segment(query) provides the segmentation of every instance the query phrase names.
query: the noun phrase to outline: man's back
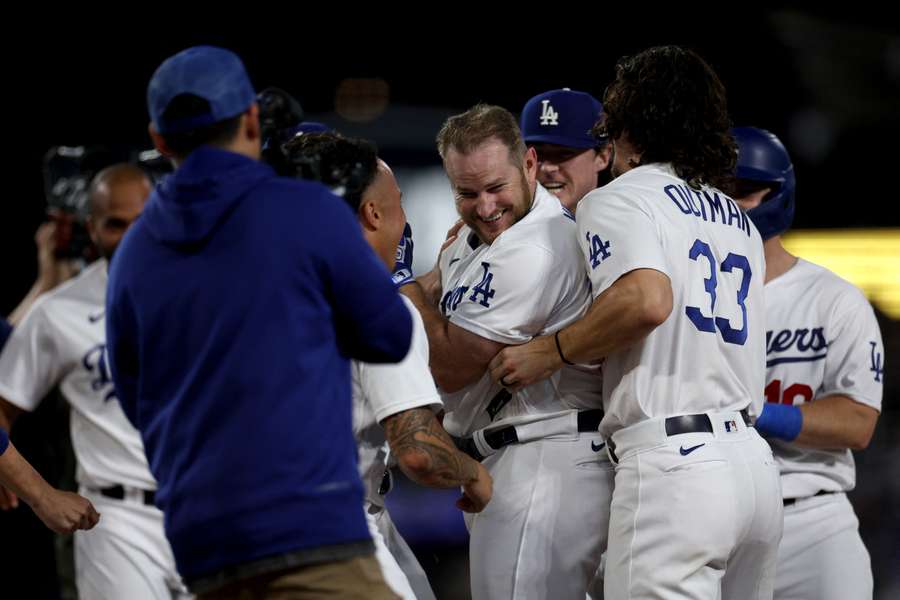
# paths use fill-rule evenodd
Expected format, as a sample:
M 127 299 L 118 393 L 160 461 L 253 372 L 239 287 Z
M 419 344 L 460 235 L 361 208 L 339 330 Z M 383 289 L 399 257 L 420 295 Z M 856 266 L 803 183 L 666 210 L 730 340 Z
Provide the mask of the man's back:
M 585 198 L 578 215 L 579 234 L 591 272 L 595 297 L 631 269 L 650 268 L 665 273 L 671 282 L 674 306 L 668 318 L 641 342 L 609 356 L 604 365 L 604 392 L 608 414 L 602 429 L 606 435 L 647 418 L 711 411 L 739 410 L 751 404 L 755 415 L 760 410 L 763 382 L 765 316 L 762 295 L 764 260 L 759 234 L 735 203 L 713 187 L 694 191 L 667 166 L 649 165 L 631 170 Z
M 125 239 L 111 271 L 109 300 L 110 344 L 115 379 L 127 414 L 144 435 L 151 467 L 161 486 L 156 500 L 166 514 L 167 532 L 183 572 L 188 579 L 233 564 L 300 549 L 339 544 L 370 544 L 362 511 L 362 489 L 356 469 L 351 425 L 349 355 L 376 360 L 399 360 L 409 347 L 409 315 L 392 288 L 388 274 L 362 240 L 350 212 L 323 187 L 274 177 L 270 169 L 244 156 L 210 148 L 200 148 L 153 195 L 142 218 Z

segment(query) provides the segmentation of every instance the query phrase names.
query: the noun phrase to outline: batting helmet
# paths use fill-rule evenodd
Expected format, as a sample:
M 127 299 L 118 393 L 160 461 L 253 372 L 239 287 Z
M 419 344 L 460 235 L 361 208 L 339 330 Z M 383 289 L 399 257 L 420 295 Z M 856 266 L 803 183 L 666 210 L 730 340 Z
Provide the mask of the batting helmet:
M 736 177 L 740 180 L 763 182 L 772 184 L 772 191 L 767 194 L 759 206 L 749 210 L 747 214 L 759 230 L 764 240 L 768 239 L 789 229 L 793 220 L 795 209 L 795 177 L 792 162 L 782 142 L 772 133 L 766 130 L 753 127 L 739 127 L 731 130 L 739 146 L 736 170 Z

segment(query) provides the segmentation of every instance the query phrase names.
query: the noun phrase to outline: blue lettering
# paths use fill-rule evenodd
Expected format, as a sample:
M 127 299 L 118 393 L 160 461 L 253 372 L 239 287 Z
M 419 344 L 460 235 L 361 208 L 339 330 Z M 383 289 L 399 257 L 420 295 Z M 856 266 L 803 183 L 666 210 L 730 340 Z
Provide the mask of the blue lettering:
M 708 220 L 706 214 L 704 203 L 703 203 L 701 194 L 699 191 L 691 190 L 696 196 L 697 200 L 697 204 L 699 205 L 700 211 L 699 215 L 702 216 L 703 220 L 706 221 Z M 695 215 L 699 214 L 695 212 Z M 693 200 L 692 205 L 693 207 Z
M 677 191 L 679 196 L 683 197 L 681 190 L 674 184 L 670 184 L 664 188 L 665 192 L 681 211 L 685 214 L 692 214 L 691 208 L 685 205 L 682 205 L 672 192 L 673 189 Z
M 105 344 L 98 344 L 90 349 L 83 357 L 82 362 L 84 367 L 93 377 L 91 380 L 91 389 L 99 393 L 105 387 L 110 386 L 110 388 L 103 396 L 105 403 L 115 398 L 115 389 L 111 387 L 112 381 L 111 375 L 109 371 Z
M 873 341 L 870 341 L 871 349 L 871 360 L 872 362 L 870 370 L 875 373 L 874 380 L 877 382 L 881 382 L 881 375 L 883 374 L 882 361 L 882 354 L 876 352 L 877 343 Z
M 494 297 L 495 292 L 490 286 L 494 275 L 489 272 L 490 263 L 482 262 L 481 265 L 484 270 L 483 276 L 480 282 L 473 288 L 473 292 L 470 297 L 470 301 L 477 302 L 485 307 L 490 307 L 489 300 Z M 477 299 L 480 294 L 482 297 L 480 301 Z
M 746 212 L 741 211 L 741 228 L 744 230 L 748 237 L 751 235 L 750 230 L 749 220 Z
M 771 347 L 770 346 L 769 352 L 780 352 L 789 349 L 793 344 L 793 333 L 789 330 L 786 329 L 781 331 L 776 335 Z
M 741 222 L 741 216 L 743 213 L 736 205 L 732 199 L 726 197 L 726 200 L 728 208 L 728 225 L 732 226 L 735 219 L 739 225 Z
M 721 215 L 720 219 L 723 224 L 725 223 L 725 213 L 719 196 L 714 192 L 712 198 L 705 190 L 703 193 L 707 202 L 710 207 L 710 219 L 713 223 L 717 221 L 715 216 L 717 212 Z
M 604 242 L 598 235 L 594 234 L 593 235 L 588 231 L 586 234 L 586 239 L 588 244 L 589 258 L 591 264 L 592 270 L 599 266 L 602 261 L 610 257 L 611 253 L 609 252 L 610 242 Z

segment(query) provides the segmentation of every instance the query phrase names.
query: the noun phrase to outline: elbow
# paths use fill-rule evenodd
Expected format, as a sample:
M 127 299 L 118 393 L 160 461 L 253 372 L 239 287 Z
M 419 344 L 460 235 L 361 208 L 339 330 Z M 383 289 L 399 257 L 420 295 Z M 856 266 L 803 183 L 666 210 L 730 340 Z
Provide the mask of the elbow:
M 856 451 L 865 450 L 869 445 L 873 436 L 874 428 L 866 428 L 855 433 L 848 442 L 849 449 Z
M 673 301 L 671 287 L 667 286 L 664 289 L 654 290 L 650 293 L 644 294 L 640 302 L 636 304 L 639 312 L 639 321 L 648 332 L 660 326 L 667 320 L 671 313 L 673 308 Z

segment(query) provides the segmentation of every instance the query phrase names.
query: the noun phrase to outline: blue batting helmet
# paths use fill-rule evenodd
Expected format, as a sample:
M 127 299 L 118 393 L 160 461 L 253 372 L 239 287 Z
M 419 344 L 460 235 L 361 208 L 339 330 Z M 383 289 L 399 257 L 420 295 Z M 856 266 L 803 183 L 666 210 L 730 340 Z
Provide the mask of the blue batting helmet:
M 739 146 L 736 170 L 736 178 L 772 184 L 772 190 L 763 200 L 762 204 L 746 212 L 765 240 L 789 229 L 793 220 L 795 209 L 795 177 L 792 162 L 782 142 L 772 133 L 766 130 L 753 127 L 738 127 L 731 130 Z

